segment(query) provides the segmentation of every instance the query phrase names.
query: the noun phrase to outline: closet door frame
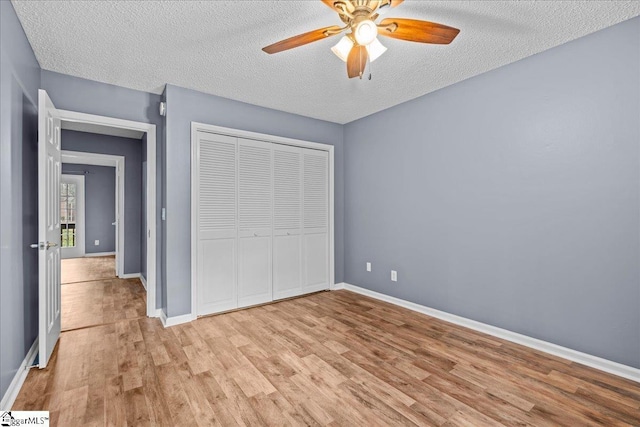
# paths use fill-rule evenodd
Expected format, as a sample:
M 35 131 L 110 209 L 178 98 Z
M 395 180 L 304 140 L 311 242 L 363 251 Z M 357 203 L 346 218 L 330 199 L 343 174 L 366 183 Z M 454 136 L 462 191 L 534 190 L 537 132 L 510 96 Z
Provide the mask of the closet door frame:
M 198 154 L 199 150 L 197 134 L 201 132 L 212 133 L 232 137 L 266 142 L 304 148 L 319 150 L 328 152 L 329 162 L 329 169 L 328 174 L 329 178 L 328 187 L 329 193 L 328 208 L 329 228 L 328 226 L 329 251 L 328 255 L 329 263 L 329 289 L 335 289 L 335 271 L 334 200 L 334 146 L 327 144 L 306 141 L 235 129 L 195 122 L 191 122 L 191 257 L 191 315 L 194 319 L 197 314 L 197 282 L 198 260 L 198 218 L 199 214 L 198 183 Z

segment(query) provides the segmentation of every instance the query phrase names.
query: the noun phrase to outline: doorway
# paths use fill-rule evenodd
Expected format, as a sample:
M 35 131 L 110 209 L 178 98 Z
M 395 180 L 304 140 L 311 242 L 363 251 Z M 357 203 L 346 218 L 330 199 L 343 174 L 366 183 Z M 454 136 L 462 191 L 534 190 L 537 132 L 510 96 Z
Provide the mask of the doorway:
M 125 156 L 66 150 L 61 150 L 61 156 L 63 177 L 72 174 L 83 178 L 84 184 L 83 204 L 85 208 L 81 213 L 83 217 L 81 236 L 83 248 L 82 254 L 72 257 L 64 257 L 64 234 L 62 234 L 62 284 L 73 282 L 119 277 L 124 278 L 124 260 L 126 248 L 124 236 L 125 229 L 123 225 L 126 220 L 125 197 Z M 88 258 L 107 258 L 110 263 L 104 263 L 102 259 L 93 260 Z M 61 206 L 64 188 L 61 186 Z M 75 261 L 68 261 L 68 258 L 75 258 Z M 64 139 L 64 131 L 60 139 Z M 61 211 L 61 218 L 65 212 Z M 73 267 L 67 269 L 65 265 Z M 65 227 L 61 222 L 61 228 Z M 112 264 L 113 268 L 107 265 Z
M 130 152 L 136 153 L 141 158 L 142 141 L 135 139 L 129 139 L 84 132 L 61 131 L 61 156 L 63 177 L 60 190 L 62 259 L 61 264 L 61 332 L 111 323 L 120 307 L 130 307 L 129 313 L 117 313 L 120 318 L 145 315 L 144 289 L 136 279 L 128 282 L 117 280 L 123 276 L 125 251 L 132 252 L 126 245 L 124 239 L 117 237 L 125 231 L 126 198 L 136 199 L 140 211 L 142 185 L 125 196 L 125 180 L 134 178 L 125 174 L 125 165 L 134 166 Z M 82 216 L 82 220 L 76 221 L 77 239 L 84 243 L 83 251 L 72 252 L 73 257 L 65 256 L 65 247 L 72 243 L 65 237 L 65 192 L 69 192 L 69 188 L 65 188 L 65 180 L 84 181 L 84 191 L 74 192 L 78 200 L 84 198 L 84 209 L 78 208 L 78 217 Z M 97 145 L 105 145 L 114 152 L 121 152 L 123 156 L 80 151 L 63 150 L 68 147 L 91 150 Z M 139 217 L 129 227 L 128 232 L 132 233 L 131 226 L 140 227 L 141 221 Z M 118 296 L 123 296 L 117 305 L 110 303 Z M 141 174 L 142 166 L 138 164 L 137 171 Z M 129 152 L 129 163 L 125 158 Z
M 38 190 L 39 210 L 38 243 L 32 246 L 39 250 L 39 367 L 45 368 L 57 343 L 61 329 L 61 247 L 63 238 L 60 205 L 61 194 L 59 190 L 62 164 L 61 135 L 63 129 L 105 135 L 144 138 L 146 163 L 145 173 L 146 190 L 144 194 L 144 227 L 139 240 L 144 248 L 146 267 L 146 277 L 142 278 L 140 273 L 122 274 L 122 282 L 130 282 L 141 283 L 136 278 L 140 278 L 145 287 L 139 286 L 138 296 L 142 296 L 142 306 L 136 313 L 157 318 L 156 300 L 156 125 L 57 109 L 45 91 L 39 90 L 39 135 L 38 152 L 40 172 Z M 120 289 L 113 279 L 104 286 Z M 117 235 L 120 240 L 124 234 L 120 226 Z M 111 315 L 115 318 L 122 315 L 114 311 Z M 112 303 L 121 306 L 125 306 L 125 300 L 120 304 Z M 119 193 L 118 200 L 123 196 Z M 66 229 L 72 228 L 68 224 Z M 120 266 L 124 263 L 116 262 Z

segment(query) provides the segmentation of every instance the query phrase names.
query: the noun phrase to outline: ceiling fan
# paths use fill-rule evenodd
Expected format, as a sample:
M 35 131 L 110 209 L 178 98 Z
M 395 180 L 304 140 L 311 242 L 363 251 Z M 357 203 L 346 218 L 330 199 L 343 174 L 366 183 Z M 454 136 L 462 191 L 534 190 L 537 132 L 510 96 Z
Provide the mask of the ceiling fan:
M 389 9 L 398 6 L 404 0 L 320 0 L 336 12 L 346 25 L 344 27 L 332 26 L 319 29 L 295 36 L 262 48 L 269 55 L 304 45 L 349 31 L 331 50 L 347 64 L 348 78 L 358 77 L 362 78 L 367 62 L 376 60 L 387 49 L 376 39 L 378 35 L 402 40 L 433 44 L 450 44 L 461 30 L 433 22 L 401 18 L 385 18 L 376 24 L 376 20 Z

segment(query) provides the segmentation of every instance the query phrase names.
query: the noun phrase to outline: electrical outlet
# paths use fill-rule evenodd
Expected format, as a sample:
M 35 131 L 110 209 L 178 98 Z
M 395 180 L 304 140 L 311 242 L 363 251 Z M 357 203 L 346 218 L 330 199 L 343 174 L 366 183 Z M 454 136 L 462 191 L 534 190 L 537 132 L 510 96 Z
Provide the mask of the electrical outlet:
M 393 270 L 391 270 L 391 281 L 397 282 L 398 278 L 397 280 L 397 271 Z
M 94 243 L 95 246 L 99 246 L 99 240 L 95 240 Z
M 367 262 L 366 265 L 366 270 L 367 272 L 371 272 L 372 271 L 372 267 L 370 262 Z

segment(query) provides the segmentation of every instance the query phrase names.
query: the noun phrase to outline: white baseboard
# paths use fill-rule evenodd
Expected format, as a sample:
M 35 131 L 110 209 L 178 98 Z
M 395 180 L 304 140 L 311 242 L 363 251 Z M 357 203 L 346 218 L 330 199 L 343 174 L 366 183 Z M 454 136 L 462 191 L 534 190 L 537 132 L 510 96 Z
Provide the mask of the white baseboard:
M 37 337 L 36 338 L 21 364 L 8 388 L 0 402 L 0 411 L 7 411 L 11 409 L 27 376 L 29 370 L 33 363 L 38 352 L 38 345 L 39 341 Z
M 146 292 L 147 288 L 147 284 L 146 280 L 142 274 L 141 275 L 140 273 L 139 278 Z
M 165 328 L 173 326 L 190 322 L 197 318 L 191 314 L 187 314 L 179 316 L 167 317 L 165 311 L 160 308 L 160 318 L 162 323 Z
M 331 286 L 331 290 L 338 290 L 345 289 L 345 285 L 347 285 L 343 282 L 339 282 L 341 283 L 336 283 Z
M 635 368 L 605 359 L 517 333 L 452 314 L 366 289 L 345 283 L 344 289 L 387 302 L 446 321 L 458 325 L 522 345 L 575 362 L 612 374 L 635 381 L 640 383 L 640 369 Z
M 141 277 L 141 273 L 128 273 L 117 276 L 121 279 L 142 278 Z
M 100 252 L 98 253 L 85 253 L 84 257 L 99 257 L 112 256 L 116 255 L 116 252 Z

